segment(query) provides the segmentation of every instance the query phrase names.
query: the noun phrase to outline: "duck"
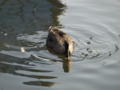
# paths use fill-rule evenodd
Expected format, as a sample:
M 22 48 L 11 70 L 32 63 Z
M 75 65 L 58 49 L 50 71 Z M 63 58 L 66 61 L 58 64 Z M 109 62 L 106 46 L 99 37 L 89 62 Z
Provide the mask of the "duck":
M 46 45 L 48 49 L 57 54 L 65 55 L 65 59 L 69 59 L 68 60 L 70 59 L 70 55 L 72 54 L 74 47 L 73 41 L 72 41 L 71 37 L 61 30 L 60 30 L 57 28 L 53 26 L 50 26 L 48 30 L 48 36 L 46 40 Z

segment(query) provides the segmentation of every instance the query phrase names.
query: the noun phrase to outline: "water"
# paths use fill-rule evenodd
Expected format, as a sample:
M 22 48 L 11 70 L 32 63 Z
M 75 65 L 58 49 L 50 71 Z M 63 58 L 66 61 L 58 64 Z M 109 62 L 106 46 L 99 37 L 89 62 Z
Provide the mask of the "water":
M 119 90 L 120 86 L 120 74 L 119 70 L 120 66 L 119 56 L 120 50 L 119 51 L 120 43 L 120 22 L 119 18 L 120 14 L 120 0 L 106 0 L 102 1 L 92 0 L 61 0 L 63 1 L 55 0 L 34 0 L 36 1 L 28 0 L 1 0 L 0 3 L 0 90 L 61 90 L 95 90 Z M 45 45 L 48 32 L 48 27 L 52 25 L 55 26 L 62 30 L 71 36 L 73 40 L 75 48 L 70 60 L 71 61 L 64 61 L 63 56 L 59 55 L 53 54 L 47 51 Z M 20 52 L 23 47 L 27 52 Z

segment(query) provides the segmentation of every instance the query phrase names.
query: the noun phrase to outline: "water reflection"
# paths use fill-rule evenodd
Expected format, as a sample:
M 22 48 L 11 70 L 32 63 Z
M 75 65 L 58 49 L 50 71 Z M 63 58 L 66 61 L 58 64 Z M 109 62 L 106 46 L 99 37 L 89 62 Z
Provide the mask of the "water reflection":
M 39 57 L 39 55 L 42 50 L 45 51 L 46 51 L 45 45 L 46 35 L 47 35 L 46 30 L 47 30 L 49 26 L 53 25 L 54 26 L 61 26 L 61 24 L 58 20 L 58 16 L 64 13 L 65 9 L 66 9 L 66 5 L 62 4 L 63 3 L 59 0 L 34 0 L 36 1 L 28 0 L 15 0 L 17 1 L 11 0 L 2 0 L 0 4 L 0 72 L 5 73 L 7 73 L 19 76 L 37 79 L 41 81 L 24 81 L 23 83 L 27 85 L 47 86 L 49 86 L 49 87 L 57 84 L 56 82 L 40 80 L 43 79 L 47 79 L 45 80 L 57 78 L 55 75 L 47 75 L 44 73 L 51 73 L 54 71 L 52 70 L 45 70 L 48 68 L 40 69 L 43 68 L 42 65 L 51 65 L 52 68 L 52 66 L 50 61 L 48 57 L 47 59 L 45 58 Z M 26 52 L 21 52 L 20 49 L 22 47 L 26 47 L 24 48 L 28 51 Z M 36 65 L 39 64 L 41 68 L 39 69 L 34 69 L 34 66 L 38 66 Z M 47 60 L 48 62 L 45 61 Z M 38 47 L 39 45 L 39 49 Z M 39 72 L 39 76 L 38 74 Z
M 1 54 L 1 57 L 2 59 L 0 63 L 0 72 L 5 73 L 7 73 L 19 76 L 32 78 L 39 79 L 53 79 L 58 77 L 54 76 L 50 76 L 49 74 L 47 75 L 38 75 L 34 73 L 49 73 L 54 72 L 49 70 L 34 69 L 30 66 L 36 66 L 36 63 L 47 65 L 49 65 L 49 62 L 45 63 L 43 59 L 43 62 L 37 59 L 36 57 L 32 56 L 28 58 L 24 59 L 26 58 L 20 58 L 22 59 L 16 57 L 12 57 L 10 56 L 12 55 L 8 56 L 3 54 L 8 54 L 6 53 L 2 54 L 4 55 Z M 24 84 L 29 85 L 42 86 L 46 86 L 48 87 L 58 84 L 57 82 L 43 81 L 44 80 L 40 81 L 42 80 L 38 81 L 29 81 L 23 82 Z M 63 68 L 64 72 L 69 72 L 70 70 L 70 66 L 69 62 L 71 61 L 68 60 L 62 60 L 64 61 L 59 61 L 63 63 Z M 34 75 L 23 73 L 25 72 L 29 72 L 33 74 Z M 61 60 L 63 57 L 60 56 Z M 54 61 L 53 59 L 52 61 Z M 33 64 L 30 64 L 31 63 Z
M 58 83 L 46 81 L 30 81 L 28 82 L 23 82 L 23 84 L 36 86 L 45 86 L 49 87 L 53 86 L 57 84 L 60 84 Z
M 70 72 L 70 61 L 68 60 L 64 60 L 63 63 L 63 68 L 64 72 L 67 72 L 65 73 Z
M 59 0 L 46 0 L 42 1 L 38 0 L 34 1 L 28 0 L 19 0 L 15 1 L 11 0 L 4 0 L 0 5 L 1 10 L 0 13 L 0 20 L 1 18 L 0 25 L 0 42 L 5 42 L 11 44 L 18 44 L 23 45 L 16 40 L 17 36 L 17 35 L 22 34 L 34 34 L 36 30 L 37 31 L 42 30 L 46 30 L 50 25 L 59 26 L 61 25 L 59 21 L 58 20 L 58 16 L 62 14 L 65 10 L 66 9 L 66 5 L 62 4 Z
M 34 66 L 36 65 L 27 63 L 27 61 L 32 63 L 33 62 L 29 59 L 23 59 L 11 57 L 12 56 L 1 55 L 3 59 L 1 60 L 0 65 L 0 72 L 5 73 L 7 73 L 19 76 L 32 78 L 39 79 L 39 80 L 42 79 L 53 79 L 58 77 L 47 75 L 36 75 L 38 74 L 33 75 L 24 73 L 25 72 L 29 72 L 33 74 L 34 73 L 50 73 L 53 71 L 47 70 L 34 69 L 30 66 Z M 48 82 L 41 80 L 43 81 L 38 81 L 41 82 L 41 86 L 47 86 L 51 86 L 57 83 L 53 82 Z M 24 84 L 31 85 L 31 83 L 35 82 L 37 81 L 27 81 L 29 82 L 24 82 Z M 40 86 L 40 85 L 37 84 L 37 86 Z
M 50 60 L 56 62 L 57 61 L 62 62 L 62 64 L 64 72 L 69 72 L 70 70 L 70 60 L 66 60 L 64 56 L 65 55 L 59 55 L 55 53 L 48 48 L 47 49 L 48 51 L 54 55 L 55 55 L 61 59 L 62 60 L 52 59 Z

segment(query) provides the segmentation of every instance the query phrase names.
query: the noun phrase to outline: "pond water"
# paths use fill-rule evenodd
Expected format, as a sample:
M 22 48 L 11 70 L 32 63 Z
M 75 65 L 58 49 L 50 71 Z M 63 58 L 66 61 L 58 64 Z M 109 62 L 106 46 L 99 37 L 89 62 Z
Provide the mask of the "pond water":
M 120 88 L 120 57 L 119 59 L 120 51 L 119 49 L 120 45 L 120 0 L 33 0 L 1 0 L 0 3 L 0 90 L 74 90 L 119 90 Z M 74 50 L 72 55 L 70 61 L 65 61 L 63 56 L 50 53 L 46 48 L 45 43 L 46 45 L 46 40 L 48 32 L 48 27 L 52 25 L 55 26 L 70 35 L 74 43 Z M 21 49 L 25 48 L 26 52 Z

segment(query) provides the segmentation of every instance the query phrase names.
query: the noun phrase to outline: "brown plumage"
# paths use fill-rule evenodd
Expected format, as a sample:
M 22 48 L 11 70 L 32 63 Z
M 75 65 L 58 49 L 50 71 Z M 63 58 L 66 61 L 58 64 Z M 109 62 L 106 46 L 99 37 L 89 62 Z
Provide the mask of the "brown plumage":
M 49 28 L 48 36 L 46 41 L 46 45 L 49 49 L 58 54 L 63 54 L 67 57 L 69 57 L 70 53 L 71 55 L 74 47 L 72 40 L 67 34 L 60 30 L 55 27 L 51 26 Z

